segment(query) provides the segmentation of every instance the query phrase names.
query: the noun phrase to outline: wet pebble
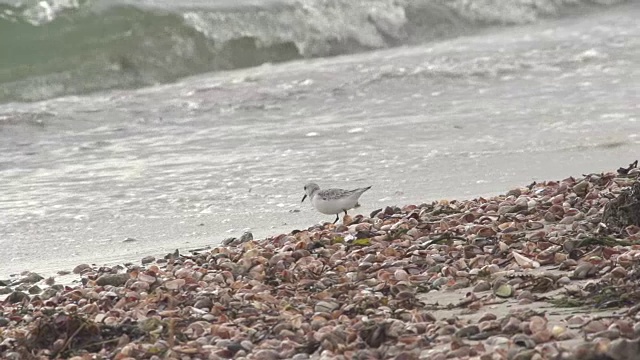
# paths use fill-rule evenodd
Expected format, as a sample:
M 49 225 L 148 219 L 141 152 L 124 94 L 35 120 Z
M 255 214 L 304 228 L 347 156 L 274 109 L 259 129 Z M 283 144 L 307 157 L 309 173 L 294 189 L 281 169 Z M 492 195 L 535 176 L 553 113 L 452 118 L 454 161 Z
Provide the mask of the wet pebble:
M 95 281 L 98 286 L 104 286 L 108 285 L 118 287 L 124 285 L 129 278 L 130 278 L 128 274 L 104 274 Z
M 144 266 L 144 264 L 148 264 L 154 262 L 156 260 L 154 256 L 146 256 L 141 259 L 141 262 Z

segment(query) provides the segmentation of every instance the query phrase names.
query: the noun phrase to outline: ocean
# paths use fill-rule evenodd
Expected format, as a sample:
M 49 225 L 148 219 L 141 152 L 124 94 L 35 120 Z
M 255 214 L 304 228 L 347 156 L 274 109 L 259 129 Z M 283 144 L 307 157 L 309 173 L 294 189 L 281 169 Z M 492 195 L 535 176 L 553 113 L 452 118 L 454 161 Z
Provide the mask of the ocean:
M 301 204 L 304 183 L 314 181 L 322 187 L 352 188 L 373 185 L 350 214 L 367 213 L 382 207 L 497 194 L 528 183 L 617 169 L 640 158 L 640 1 L 523 0 L 420 0 L 180 1 L 153 0 L 81 1 L 76 0 L 0 1 L 0 279 L 28 270 L 50 275 L 82 263 L 113 264 L 218 244 L 221 240 L 251 231 L 255 237 L 265 237 L 335 219 L 315 212 L 307 201 Z

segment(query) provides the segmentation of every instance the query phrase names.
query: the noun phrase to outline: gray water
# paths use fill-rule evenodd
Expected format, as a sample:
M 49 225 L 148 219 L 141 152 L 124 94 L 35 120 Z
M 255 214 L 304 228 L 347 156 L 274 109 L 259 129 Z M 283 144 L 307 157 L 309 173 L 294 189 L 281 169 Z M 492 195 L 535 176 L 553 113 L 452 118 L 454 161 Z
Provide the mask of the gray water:
M 249 230 L 258 238 L 334 220 L 313 210 L 308 202 L 300 204 L 304 182 L 315 181 L 322 187 L 374 187 L 361 198 L 362 207 L 351 212 L 366 214 L 379 207 L 497 194 L 532 182 L 618 169 L 640 157 L 640 69 L 640 3 L 632 2 L 554 19 L 539 19 L 528 25 L 478 28 L 476 34 L 341 56 L 299 60 L 235 70 L 200 74 L 174 82 L 133 89 L 113 89 L 99 93 L 0 103 L 0 277 L 25 270 L 52 273 L 85 262 L 103 264 L 138 260 L 143 256 L 210 245 Z

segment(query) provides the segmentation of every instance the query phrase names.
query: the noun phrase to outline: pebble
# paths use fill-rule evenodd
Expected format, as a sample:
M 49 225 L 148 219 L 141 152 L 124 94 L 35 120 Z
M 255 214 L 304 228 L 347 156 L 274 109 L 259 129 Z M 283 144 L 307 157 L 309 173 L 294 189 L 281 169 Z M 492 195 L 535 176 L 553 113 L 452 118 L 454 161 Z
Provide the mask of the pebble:
M 104 286 L 108 285 L 112 286 L 117 287 L 124 285 L 129 278 L 130 278 L 128 274 L 105 274 L 96 279 L 96 284 L 100 286 Z
M 481 280 L 474 286 L 473 291 L 474 292 L 482 292 L 491 290 L 491 285 L 489 282 L 482 280 Z
M 77 265 L 73 270 L 73 273 L 76 274 L 82 274 L 84 271 L 91 270 L 91 266 L 87 264 L 79 264 L 81 265 Z
M 153 256 L 146 256 L 141 259 L 141 262 L 144 266 L 144 264 L 148 264 L 153 262 L 157 259 Z
M 29 295 L 23 292 L 19 291 L 14 291 L 6 298 L 6 302 L 10 303 L 12 304 L 21 302 L 30 299 Z

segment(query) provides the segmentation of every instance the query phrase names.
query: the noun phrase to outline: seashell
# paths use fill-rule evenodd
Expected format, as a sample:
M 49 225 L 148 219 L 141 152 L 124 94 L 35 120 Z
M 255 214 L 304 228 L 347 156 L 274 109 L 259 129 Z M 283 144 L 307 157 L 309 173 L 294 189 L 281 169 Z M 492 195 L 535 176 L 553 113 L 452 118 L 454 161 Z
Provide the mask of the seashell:
M 512 252 L 512 253 L 517 263 L 524 268 L 536 268 L 540 267 L 540 263 L 539 263 L 524 256 L 515 251 Z
M 154 283 L 156 280 L 156 276 L 144 273 L 139 273 L 137 277 L 138 280 L 146 282 L 150 284 Z
M 164 282 L 163 286 L 168 289 L 171 290 L 178 290 L 185 285 L 186 281 L 183 279 L 174 279 L 176 280 L 171 280 Z
M 525 223 L 525 229 L 530 230 L 538 230 L 543 229 L 545 225 L 542 222 L 538 221 L 529 221 Z M 536 233 L 540 238 L 544 238 L 544 234 L 545 236 L 547 234 L 543 231 L 541 231 Z
M 496 235 L 496 231 L 490 227 L 488 226 L 480 226 L 474 230 L 474 232 L 477 236 L 484 237 L 492 237 Z
M 150 285 L 149 286 L 150 283 L 143 281 L 136 281 L 128 287 L 132 289 L 132 290 L 141 291 L 146 291 L 149 289 Z
M 560 204 L 561 204 L 564 202 L 565 198 L 563 194 L 558 194 L 550 199 L 550 202 L 555 205 Z
M 403 269 L 399 269 L 395 271 L 394 276 L 396 280 L 401 281 L 408 281 L 409 279 L 409 274 Z
M 469 223 L 473 223 L 475 219 L 476 221 L 476 216 L 472 213 L 468 212 L 460 216 L 459 220 L 462 224 Z
M 508 228 L 509 229 L 515 229 L 515 223 L 513 222 L 506 222 L 499 224 L 498 227 L 501 231 L 506 232 Z
M 315 312 L 324 313 L 329 313 L 333 311 L 334 310 L 339 308 L 339 304 L 335 303 L 336 302 L 324 301 L 320 301 L 314 306 L 314 310 Z
M 185 278 L 192 277 L 193 270 L 191 269 L 183 268 L 175 271 L 174 276 L 177 278 Z

